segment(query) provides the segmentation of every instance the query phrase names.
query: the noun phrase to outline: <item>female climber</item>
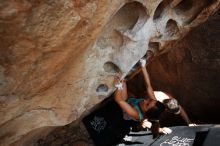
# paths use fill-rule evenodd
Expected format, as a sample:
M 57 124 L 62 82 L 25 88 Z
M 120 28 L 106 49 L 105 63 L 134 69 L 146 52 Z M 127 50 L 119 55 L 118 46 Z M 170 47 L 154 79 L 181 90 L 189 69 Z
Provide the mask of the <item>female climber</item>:
M 118 82 L 115 86 L 117 88 L 115 92 L 114 98 L 115 100 L 124 112 L 124 116 L 123 114 L 125 120 L 133 120 L 141 122 L 141 126 L 144 128 L 149 128 L 153 130 L 151 131 L 157 135 L 160 133 L 167 134 L 171 134 L 172 130 L 166 127 L 162 128 L 159 127 L 159 116 L 160 116 L 162 112 L 167 111 L 174 114 L 180 114 L 181 116 L 184 120 L 189 126 L 193 126 L 190 121 L 186 113 L 183 109 L 178 103 L 176 99 L 175 99 L 170 95 L 166 93 L 159 91 L 153 91 L 150 81 L 148 73 L 145 66 L 146 66 L 146 60 L 141 59 L 140 61 L 142 73 L 143 73 L 146 86 L 146 96 L 142 98 L 136 98 L 132 95 L 128 95 L 126 83 L 124 80 L 120 81 L 118 77 L 115 78 L 119 81 Z

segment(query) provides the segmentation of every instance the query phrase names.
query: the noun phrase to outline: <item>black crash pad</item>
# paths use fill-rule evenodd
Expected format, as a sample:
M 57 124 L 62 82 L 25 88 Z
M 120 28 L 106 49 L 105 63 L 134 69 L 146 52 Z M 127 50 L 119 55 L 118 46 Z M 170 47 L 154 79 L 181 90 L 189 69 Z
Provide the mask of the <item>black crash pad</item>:
M 121 141 L 125 135 L 129 133 L 130 129 L 130 128 L 127 123 L 128 122 L 123 119 L 123 114 L 121 109 L 117 104 L 116 102 L 112 101 L 110 102 L 109 102 L 104 106 L 103 107 L 96 110 L 87 116 L 83 119 L 83 122 L 86 128 L 94 142 L 96 146 L 110 146 L 115 145 Z
M 153 138 L 150 131 L 146 132 L 131 132 L 125 137 L 126 143 L 121 143 L 120 146 L 136 145 L 143 146 L 203 146 L 201 145 L 208 146 L 220 146 L 220 129 L 217 125 L 218 128 L 213 127 L 213 125 L 201 125 L 193 127 L 183 126 L 170 127 L 173 131 L 171 134 L 167 135 L 162 135 L 155 139 L 153 139 Z M 135 143 L 139 143 L 140 144 L 135 144 Z
M 174 131 L 172 133 L 168 135 L 164 135 L 158 138 L 152 145 L 153 146 L 174 146 L 172 145 L 179 146 L 192 146 L 194 145 L 194 141 L 197 139 L 199 140 L 200 138 L 196 138 L 196 134 L 199 133 L 204 132 L 208 132 L 208 131 L 211 126 L 209 125 L 205 125 L 201 126 L 198 126 L 194 127 L 182 126 L 174 127 L 170 128 Z M 202 140 L 201 142 L 203 142 Z M 199 146 L 199 143 L 198 144 Z
M 220 146 L 220 125 L 215 125 L 217 126 L 212 127 L 209 131 L 207 136 L 204 142 L 203 146 Z

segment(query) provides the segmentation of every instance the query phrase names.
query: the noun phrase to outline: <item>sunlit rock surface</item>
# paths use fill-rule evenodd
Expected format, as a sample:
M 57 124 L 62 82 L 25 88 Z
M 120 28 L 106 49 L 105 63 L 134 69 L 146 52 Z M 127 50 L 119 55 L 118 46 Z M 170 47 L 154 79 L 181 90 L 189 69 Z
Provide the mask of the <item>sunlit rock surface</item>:
M 39 134 L 44 132 L 47 126 L 59 126 L 67 124 L 79 118 L 82 114 L 101 101 L 113 92 L 113 75 L 118 72 L 122 73 L 123 78 L 132 67 L 146 52 L 149 49 L 153 51 L 158 55 L 169 50 L 174 43 L 181 38 L 192 28 L 205 21 L 209 15 L 218 9 L 219 5 L 219 0 L 163 0 L 140 0 L 136 2 L 121 0 L 74 0 L 44 1 L 34 0 L 30 1 L 26 0 L 0 0 L 0 118 L 0 145 L 11 145 L 31 133 Z

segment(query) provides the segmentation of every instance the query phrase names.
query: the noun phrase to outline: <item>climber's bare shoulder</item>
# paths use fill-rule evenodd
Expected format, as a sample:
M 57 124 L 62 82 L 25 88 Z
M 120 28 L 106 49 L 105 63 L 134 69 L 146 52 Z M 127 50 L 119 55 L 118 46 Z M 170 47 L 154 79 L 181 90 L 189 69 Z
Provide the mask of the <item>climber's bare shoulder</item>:
M 155 96 L 157 100 L 158 101 L 162 102 L 166 99 L 170 99 L 173 97 L 168 94 L 164 92 L 160 91 L 154 91 Z

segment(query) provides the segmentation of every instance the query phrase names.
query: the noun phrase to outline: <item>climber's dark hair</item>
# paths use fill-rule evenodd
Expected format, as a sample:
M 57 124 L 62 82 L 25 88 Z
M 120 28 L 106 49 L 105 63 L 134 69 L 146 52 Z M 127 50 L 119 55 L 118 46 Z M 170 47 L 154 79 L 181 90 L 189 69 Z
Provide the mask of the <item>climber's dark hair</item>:
M 180 107 L 178 101 L 176 99 L 172 98 L 173 99 L 165 99 L 163 102 L 164 105 L 168 112 L 176 114 L 179 114 L 180 112 Z

